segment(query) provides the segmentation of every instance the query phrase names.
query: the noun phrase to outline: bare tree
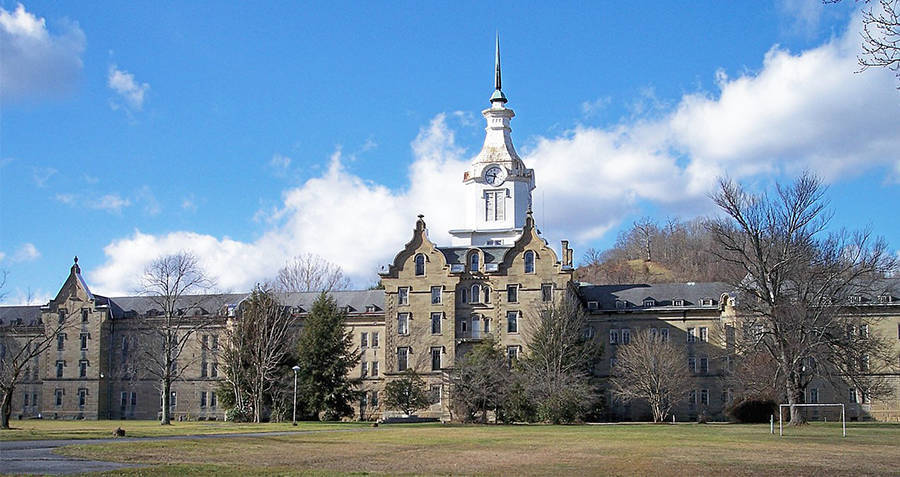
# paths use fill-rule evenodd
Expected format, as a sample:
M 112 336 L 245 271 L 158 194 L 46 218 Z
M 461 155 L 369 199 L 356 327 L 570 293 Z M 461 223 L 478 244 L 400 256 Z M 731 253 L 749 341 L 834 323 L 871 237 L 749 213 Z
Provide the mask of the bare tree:
M 455 412 L 459 419 L 466 422 L 471 422 L 480 414 L 482 422 L 487 422 L 488 411 L 499 409 L 506 398 L 512 385 L 512 375 L 503 352 L 495 339 L 487 339 L 477 344 L 456 363 L 450 374 L 450 384 Z
M 596 398 L 591 378 L 592 367 L 602 352 L 602 344 L 587 334 L 588 323 L 582 307 L 574 299 L 567 297 L 562 300 L 537 312 L 535 318 L 525 329 L 527 340 L 527 350 L 524 358 L 520 361 L 520 370 L 524 379 L 525 391 L 537 407 L 539 419 L 556 423 L 573 421 L 581 418 Z
M 633 223 L 633 230 L 637 233 L 641 248 L 643 249 L 644 260 L 647 262 L 651 262 L 653 257 L 652 252 L 652 248 L 654 237 L 657 235 L 659 227 L 650 217 L 645 217 L 640 220 Z
M 292 327 L 294 322 L 289 308 L 280 303 L 275 292 L 269 288 L 257 285 L 251 294 L 241 305 L 238 315 L 226 332 L 226 343 L 223 353 L 226 379 L 233 388 L 236 405 L 243 407 L 251 403 L 254 422 L 262 422 L 264 415 L 263 410 L 266 396 L 277 383 L 286 359 L 291 353 L 296 336 L 296 329 Z
M 775 197 L 747 192 L 730 180 L 721 178 L 718 191 L 711 197 L 727 216 L 708 223 L 718 246 L 712 251 L 719 259 L 733 265 L 736 272 L 729 281 L 738 292 L 739 314 L 737 318 L 736 350 L 740 355 L 763 350 L 770 355 L 775 365 L 773 374 L 784 387 L 783 391 L 790 405 L 802 403 L 807 385 L 817 377 L 849 382 L 873 395 L 883 389 L 869 364 L 883 357 L 885 346 L 883 338 L 868 331 L 877 316 L 847 312 L 854 298 L 872 293 L 883 276 L 895 268 L 896 262 L 883 239 L 872 237 L 869 231 L 824 234 L 830 218 L 824 187 L 819 179 L 807 172 L 789 186 L 777 185 Z M 800 408 L 791 405 L 792 424 L 803 423 Z
M 59 335 L 72 324 L 72 317 L 76 313 L 59 311 L 58 318 L 49 323 L 41 323 L 40 320 L 30 323 L 15 322 L 6 324 L 5 329 L 0 330 L 0 392 L 2 396 L 0 403 L 0 428 L 9 430 L 9 420 L 11 413 L 11 403 L 17 385 L 26 374 L 32 365 L 37 366 L 36 360 L 56 342 Z
M 864 0 L 868 7 L 862 9 L 862 22 L 863 30 L 860 34 L 862 42 L 861 47 L 862 51 L 858 56 L 859 71 L 863 71 L 871 67 L 884 68 L 894 71 L 900 82 L 900 0 L 879 0 L 875 2 Z M 822 0 L 826 3 L 837 3 L 842 0 Z
M 158 382 L 162 405 L 160 424 L 170 425 L 171 415 L 170 401 L 172 385 L 192 363 L 191 354 L 185 352 L 199 331 L 206 329 L 217 321 L 217 310 L 205 310 L 204 305 L 211 308 L 212 297 L 206 294 L 212 286 L 212 282 L 200 267 L 197 258 L 191 253 L 183 251 L 175 254 L 161 257 L 153 261 L 144 271 L 139 292 L 152 303 L 154 310 L 144 313 L 139 351 L 142 369 Z
M 0 269 L 0 303 L 7 297 L 9 292 L 6 286 L 8 277 L 8 270 L 4 269 Z
M 676 403 L 682 400 L 691 387 L 692 379 L 687 366 L 687 354 L 684 348 L 675 345 L 648 330 L 643 330 L 633 334 L 629 344 L 619 346 L 610 381 L 614 395 L 626 401 L 643 400 L 649 404 L 654 422 L 660 422 L 665 420 Z
M 345 276 L 341 267 L 330 262 L 318 255 L 307 253 L 296 256 L 279 271 L 276 280 L 276 286 L 279 290 L 287 292 L 325 292 L 348 289 L 350 283 L 349 279 Z

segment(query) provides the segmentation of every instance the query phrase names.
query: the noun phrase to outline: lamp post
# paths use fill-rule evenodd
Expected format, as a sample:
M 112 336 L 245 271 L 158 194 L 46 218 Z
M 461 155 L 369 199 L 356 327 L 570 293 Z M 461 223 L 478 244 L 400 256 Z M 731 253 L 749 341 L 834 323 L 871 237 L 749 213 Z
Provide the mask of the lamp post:
M 294 372 L 294 383 L 293 406 L 293 421 L 292 425 L 297 427 L 297 416 L 296 418 L 297 403 L 296 399 L 297 395 L 297 380 L 298 372 L 301 368 L 296 365 L 291 368 Z

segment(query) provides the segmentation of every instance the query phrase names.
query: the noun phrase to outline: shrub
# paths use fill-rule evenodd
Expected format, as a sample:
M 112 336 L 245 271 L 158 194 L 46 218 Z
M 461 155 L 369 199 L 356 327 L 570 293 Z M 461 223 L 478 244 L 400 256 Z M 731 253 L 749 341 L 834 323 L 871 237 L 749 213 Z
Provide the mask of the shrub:
M 725 413 L 732 421 L 742 423 L 762 423 L 769 422 L 770 416 L 777 413 L 778 406 L 776 402 L 770 399 L 759 399 L 751 398 L 735 402 L 726 409 Z

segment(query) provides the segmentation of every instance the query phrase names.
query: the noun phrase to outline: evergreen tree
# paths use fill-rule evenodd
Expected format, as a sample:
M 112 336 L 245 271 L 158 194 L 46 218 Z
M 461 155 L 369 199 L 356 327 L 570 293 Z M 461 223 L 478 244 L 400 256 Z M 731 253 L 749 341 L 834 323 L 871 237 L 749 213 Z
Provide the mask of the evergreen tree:
M 356 366 L 360 359 L 359 351 L 355 350 L 350 332 L 345 328 L 346 314 L 338 308 L 334 299 L 323 292 L 317 297 L 305 322 L 299 340 L 298 365 L 298 404 L 308 417 L 317 417 L 322 420 L 334 420 L 354 414 L 351 405 L 360 395 L 356 389 L 360 380 L 348 378 L 350 370 Z

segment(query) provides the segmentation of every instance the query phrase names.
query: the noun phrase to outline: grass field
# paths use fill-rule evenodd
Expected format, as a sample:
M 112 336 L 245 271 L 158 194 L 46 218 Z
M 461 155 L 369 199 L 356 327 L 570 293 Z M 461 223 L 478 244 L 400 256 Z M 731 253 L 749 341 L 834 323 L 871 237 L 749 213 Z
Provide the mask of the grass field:
M 300 422 L 297 428 L 290 423 L 238 424 L 232 422 L 206 421 L 173 422 L 170 426 L 162 426 L 156 421 L 141 421 L 137 420 L 117 421 L 104 420 L 90 421 L 24 420 L 26 421 L 10 421 L 12 429 L 0 431 L 0 441 L 29 440 L 110 438 L 117 427 L 124 428 L 127 437 L 148 437 L 239 433 L 250 432 L 271 432 L 301 430 L 341 429 L 363 427 L 363 423 L 336 423 Z
M 354 432 L 317 432 L 297 435 L 203 440 L 134 442 L 96 445 L 78 445 L 60 449 L 63 454 L 80 457 L 148 465 L 113 473 L 129 475 L 170 475 L 190 473 L 225 475 L 279 475 L 292 474 L 337 475 L 356 473 L 408 474 L 571 475 L 782 475 L 898 475 L 900 471 L 900 424 L 849 424 L 847 438 L 840 438 L 840 425 L 816 424 L 787 429 L 784 439 L 769 434 L 768 425 L 664 425 L 490 426 L 387 425 L 376 428 L 361 428 Z

